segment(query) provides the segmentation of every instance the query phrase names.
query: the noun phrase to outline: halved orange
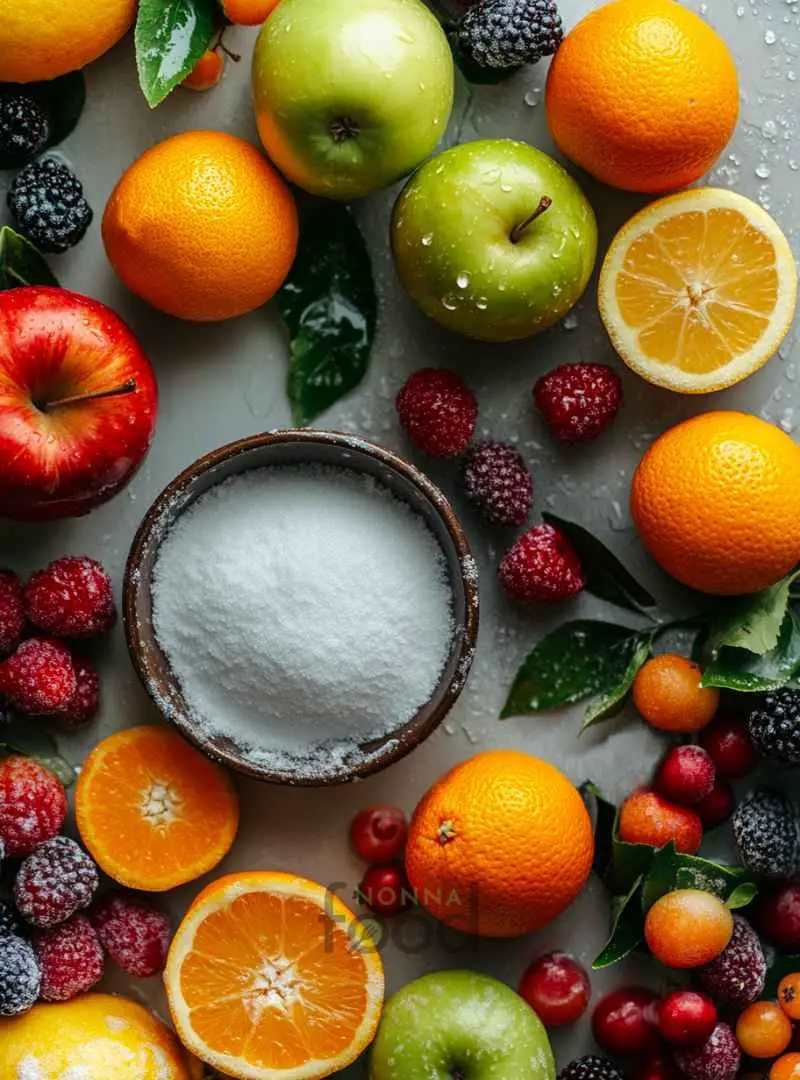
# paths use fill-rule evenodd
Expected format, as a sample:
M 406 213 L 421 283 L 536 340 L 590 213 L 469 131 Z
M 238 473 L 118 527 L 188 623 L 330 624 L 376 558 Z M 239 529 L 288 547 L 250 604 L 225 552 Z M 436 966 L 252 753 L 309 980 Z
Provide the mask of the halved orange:
M 232 874 L 209 885 L 195 900 L 173 939 L 164 977 L 173 1022 L 184 1045 L 214 1068 L 241 1080 L 316 1080 L 340 1071 L 353 1062 L 374 1038 L 382 1007 L 384 988 L 383 966 L 376 948 L 360 921 L 339 898 L 319 884 L 287 873 L 268 871 Z
M 631 368 L 653 384 L 686 393 L 705 393 L 728 387 L 756 371 L 776 352 L 790 327 L 797 300 L 798 273 L 791 248 L 776 222 L 759 206 L 738 193 L 726 189 L 702 188 L 689 190 L 654 202 L 635 215 L 615 237 L 604 261 L 599 282 L 599 311 L 617 352 Z
M 226 773 L 168 728 L 153 725 L 137 727 L 115 733 L 98 744 L 85 761 L 76 786 L 75 811 L 80 837 L 99 866 L 113 879 L 126 887 L 155 892 L 169 890 L 196 878 L 216 866 L 232 846 L 237 830 L 239 814 L 237 797 Z

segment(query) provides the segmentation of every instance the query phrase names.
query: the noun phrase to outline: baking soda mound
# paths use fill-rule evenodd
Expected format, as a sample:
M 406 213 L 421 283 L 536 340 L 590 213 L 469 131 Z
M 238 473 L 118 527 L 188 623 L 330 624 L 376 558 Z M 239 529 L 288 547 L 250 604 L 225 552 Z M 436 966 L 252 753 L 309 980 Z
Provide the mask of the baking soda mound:
M 189 1056 L 172 1033 L 157 1017 L 139 1004 L 118 996 L 91 993 L 58 1005 L 39 1004 L 25 1015 L 9 1020 L 0 1020 L 0 1076 L 7 1080 L 53 1080 L 69 1077 L 84 1080 L 197 1080 L 198 1073 Z

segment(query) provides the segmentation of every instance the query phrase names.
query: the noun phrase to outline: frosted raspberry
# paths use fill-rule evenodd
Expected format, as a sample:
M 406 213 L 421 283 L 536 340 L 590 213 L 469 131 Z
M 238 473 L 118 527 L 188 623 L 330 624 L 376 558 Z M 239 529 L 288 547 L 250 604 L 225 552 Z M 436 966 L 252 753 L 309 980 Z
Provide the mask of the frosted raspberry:
M 535 404 L 543 415 L 551 430 L 559 439 L 572 442 L 586 442 L 598 437 L 614 418 L 621 404 L 622 392 L 620 379 L 609 366 L 591 363 L 576 363 L 559 366 L 539 379 L 533 390 Z
M 726 1023 L 718 1023 L 707 1042 L 700 1047 L 683 1050 L 675 1053 L 674 1058 L 676 1065 L 688 1080 L 735 1080 L 741 1063 L 741 1052 L 733 1030 Z
M 76 842 L 66 837 L 58 836 L 42 844 L 23 861 L 14 884 L 14 901 L 18 910 L 25 920 L 38 927 L 52 927 L 65 921 L 79 910 L 88 906 L 99 883 L 99 876 L 95 864 Z
M 27 854 L 40 844 L 56 836 L 62 827 L 67 813 L 67 801 L 63 786 L 56 776 L 37 762 L 14 754 L 0 761 L 0 835 L 8 856 L 15 857 Z
M 734 929 L 730 942 L 719 956 L 709 964 L 697 970 L 697 977 L 703 988 L 717 1000 L 741 1010 L 759 998 L 764 988 L 767 968 L 766 960 L 758 937 L 748 922 L 740 915 L 734 914 Z
M 140 899 L 120 894 L 112 894 L 97 904 L 90 916 L 104 948 L 120 968 L 129 974 L 139 977 L 148 977 L 158 974 L 163 970 L 171 937 L 170 921 L 166 913 Z
M 0 570 L 0 655 L 6 655 L 14 651 L 20 643 L 25 623 L 25 615 L 22 584 L 16 574 L 9 570 Z
M 100 708 L 100 683 L 98 673 L 92 664 L 84 658 L 74 657 L 74 663 L 76 678 L 76 689 L 72 698 L 63 711 L 55 718 L 62 729 L 71 730 L 83 727 L 95 717 Z
M 531 603 L 547 603 L 568 599 L 581 591 L 585 583 L 579 559 L 565 535 L 559 530 L 547 523 L 531 528 L 521 536 L 503 558 L 499 570 L 500 583 L 508 595 L 514 599 Z
M 85 556 L 69 556 L 51 563 L 48 567 L 31 578 L 25 589 L 25 599 L 28 617 L 33 624 L 57 637 L 78 638 L 90 637 L 111 630 L 117 618 L 111 579 L 98 561 Z
M 527 518 L 533 499 L 533 486 L 530 474 L 521 455 L 513 446 L 504 443 L 487 441 L 478 443 L 469 451 L 465 463 L 463 476 L 465 492 L 468 499 L 492 525 L 521 525 Z
M 464 453 L 473 435 L 477 418 L 478 406 L 474 394 L 458 375 L 445 369 L 426 368 L 412 374 L 396 397 L 396 408 L 401 424 L 416 447 L 433 456 L 452 457 Z
M 23 642 L 12 656 L 0 663 L 0 694 L 4 694 L 16 708 L 31 715 L 47 715 L 63 711 L 73 697 L 77 687 L 75 670 L 70 652 L 62 643 L 48 640 L 30 639 Z
M 85 916 L 75 915 L 66 922 L 52 929 L 38 932 L 33 938 L 33 946 L 41 971 L 41 998 L 48 1002 L 60 1002 L 67 1001 L 92 988 L 102 977 L 104 970 L 104 958 L 101 943 L 89 920 Z
M 0 1016 L 7 1017 L 19 1015 L 29 1010 L 35 1003 L 39 995 L 41 980 L 39 965 L 32 947 L 28 942 L 19 937 L 11 936 L 0 939 Z

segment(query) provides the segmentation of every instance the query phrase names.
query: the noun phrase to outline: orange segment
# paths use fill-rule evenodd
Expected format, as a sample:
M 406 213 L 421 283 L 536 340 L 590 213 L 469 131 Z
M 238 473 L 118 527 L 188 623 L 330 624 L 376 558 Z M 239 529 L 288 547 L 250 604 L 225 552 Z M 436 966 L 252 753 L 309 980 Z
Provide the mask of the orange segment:
M 101 742 L 87 758 L 76 787 L 75 812 L 82 840 L 100 867 L 110 876 L 125 886 L 148 891 L 165 891 L 196 878 L 216 866 L 231 847 L 238 827 L 238 802 L 227 775 L 167 727 L 143 726 L 116 733 Z
M 602 269 L 599 288 L 600 311 L 613 344 L 626 363 L 651 383 L 687 393 L 705 393 L 736 383 L 762 366 L 778 348 L 792 322 L 797 296 L 797 269 L 788 243 L 774 220 L 755 203 L 731 191 L 707 188 L 690 191 L 655 202 L 635 215 L 613 240 Z
M 195 901 L 173 939 L 165 973 L 165 983 L 174 1022 L 184 1044 L 212 1066 L 242 1080 L 311 1080 L 337 1073 L 355 1060 L 373 1038 L 382 1006 L 384 983 L 380 957 L 355 916 L 338 898 L 314 882 L 280 872 L 260 871 L 227 876 L 209 886 Z

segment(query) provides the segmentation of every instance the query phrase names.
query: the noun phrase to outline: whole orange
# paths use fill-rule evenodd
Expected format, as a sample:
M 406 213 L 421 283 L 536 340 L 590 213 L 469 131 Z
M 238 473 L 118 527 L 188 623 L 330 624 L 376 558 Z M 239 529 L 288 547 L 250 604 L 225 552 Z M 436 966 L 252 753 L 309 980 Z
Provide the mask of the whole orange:
M 191 131 L 171 137 L 151 148 L 128 168 L 113 191 L 104 214 L 102 234 L 109 260 L 123 283 L 151 305 L 177 317 L 198 321 L 214 321 L 234 317 L 263 305 L 279 289 L 293 262 L 298 242 L 298 221 L 294 197 L 283 180 L 252 145 L 236 136 L 210 131 Z
M 739 103 L 736 67 L 726 44 L 713 29 L 696 14 L 672 0 L 614 0 L 592 11 L 568 33 L 551 63 L 546 88 L 547 119 L 556 145 L 564 154 L 601 181 L 626 190 L 655 193 L 681 188 L 704 175 L 723 151 L 736 125 Z
M 696 889 L 679 889 L 663 896 L 655 902 L 648 912 L 645 922 L 645 936 L 648 947 L 655 958 L 668 967 L 679 969 L 689 969 L 710 963 L 727 947 L 733 933 L 734 924 L 731 912 L 719 898 L 711 893 Z
M 507 750 L 486 751 L 456 766 L 435 783 L 419 803 L 410 826 L 406 855 L 407 874 L 420 904 L 449 927 L 489 937 L 509 937 L 535 931 L 557 917 L 575 898 L 588 879 L 593 857 L 593 838 L 590 818 L 578 791 L 562 772 L 550 763 L 522 752 Z
M 682 733 L 691 733 L 704 729 L 713 718 L 719 705 L 720 693 L 718 689 L 701 687 L 702 671 L 696 663 L 678 654 L 663 653 L 647 661 L 635 676 L 632 691 L 633 701 L 640 714 L 651 726 L 659 730 Z
M 686 585 L 704 592 L 725 595 L 748 594 L 775 584 L 800 561 L 800 447 L 781 429 L 753 415 L 721 410 L 697 416 L 669 429 L 646 451 L 633 477 L 630 503 L 633 520 L 648 551 L 664 570 Z
M 253 26 L 262 24 L 278 3 L 278 0 L 221 0 L 223 11 L 226 17 L 234 24 L 241 25 Z

